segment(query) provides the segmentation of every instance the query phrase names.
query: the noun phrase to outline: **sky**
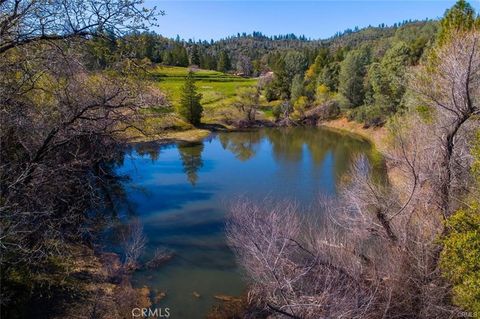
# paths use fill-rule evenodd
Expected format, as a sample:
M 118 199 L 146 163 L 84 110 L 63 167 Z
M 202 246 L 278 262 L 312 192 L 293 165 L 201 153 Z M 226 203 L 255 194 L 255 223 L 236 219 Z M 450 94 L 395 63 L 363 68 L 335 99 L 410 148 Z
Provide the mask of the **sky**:
M 165 15 L 158 18 L 158 27 L 153 28 L 154 31 L 167 37 L 173 38 L 177 35 L 185 39 L 203 40 L 218 39 L 244 32 L 248 33 L 259 31 L 266 35 L 274 35 L 292 33 L 314 39 L 324 39 L 348 28 L 363 27 L 370 25 L 376 26 L 382 23 L 389 25 L 405 20 L 411 19 L 440 18 L 446 10 L 454 4 L 455 0 L 425 0 L 421 1 L 403 0 L 364 1 L 360 0 L 348 1 L 320 0 L 314 1 L 284 0 L 269 0 L 265 1 L 243 0 L 188 1 L 184 0 L 169 1 L 157 0 L 145 0 L 145 6 L 150 8 L 154 6 L 165 11 Z M 480 10 L 480 0 L 469 1 L 478 13 Z

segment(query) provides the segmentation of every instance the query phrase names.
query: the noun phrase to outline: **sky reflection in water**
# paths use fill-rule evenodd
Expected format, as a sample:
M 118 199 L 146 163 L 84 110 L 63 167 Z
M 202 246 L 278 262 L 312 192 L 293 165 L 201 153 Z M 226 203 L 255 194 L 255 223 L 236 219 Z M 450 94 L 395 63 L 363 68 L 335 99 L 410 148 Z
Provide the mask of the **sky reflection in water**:
M 154 143 L 138 144 L 133 146 L 118 169 L 118 173 L 129 175 L 132 181 L 127 185 L 128 198 L 136 214 L 141 217 L 148 240 L 147 256 L 157 247 L 166 247 L 175 251 L 176 257 L 158 270 L 137 272 L 133 278 L 136 286 L 149 285 L 153 294 L 157 291 L 165 291 L 168 295 L 157 306 L 170 307 L 171 318 L 203 318 L 215 302 L 214 294 L 239 295 L 244 288 L 240 272 L 225 242 L 224 233 L 225 214 L 231 202 L 243 197 L 261 201 L 267 197 L 273 200 L 294 200 L 304 207 L 311 205 L 321 194 L 335 196 L 339 182 L 356 154 L 366 154 L 374 163 L 379 161 L 368 143 L 361 139 L 318 128 L 291 128 L 287 129 L 266 129 L 247 132 L 219 133 L 197 144 L 159 145 Z M 194 291 L 200 294 L 200 299 L 193 296 Z

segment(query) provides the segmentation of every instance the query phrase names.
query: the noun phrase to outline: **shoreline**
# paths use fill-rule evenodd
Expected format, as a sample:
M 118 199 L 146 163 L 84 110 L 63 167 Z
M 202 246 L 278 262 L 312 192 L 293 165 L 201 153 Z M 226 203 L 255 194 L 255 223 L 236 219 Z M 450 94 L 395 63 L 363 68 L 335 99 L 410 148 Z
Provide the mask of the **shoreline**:
M 341 118 L 319 122 L 318 125 L 320 127 L 325 127 L 330 129 L 353 134 L 360 136 L 364 138 L 370 142 L 380 153 L 385 154 L 388 148 L 388 144 L 386 140 L 388 135 L 388 130 L 384 127 L 376 127 L 364 128 L 362 124 L 354 121 L 350 121 L 344 117 L 339 117 Z
M 283 127 L 274 122 L 262 122 L 259 123 L 255 122 L 254 125 L 249 125 L 241 127 L 231 126 L 224 126 L 220 124 L 206 124 L 202 127 L 189 129 L 182 131 L 165 131 L 164 133 L 147 136 L 137 136 L 128 140 L 128 143 L 137 143 L 154 142 L 162 144 L 181 142 L 193 143 L 201 141 L 216 132 L 235 132 L 247 130 L 251 130 L 269 127 L 274 127 L 278 128 Z M 348 133 L 364 139 L 371 143 L 380 153 L 385 154 L 388 147 L 386 139 L 388 135 L 388 130 L 384 127 L 376 127 L 364 128 L 362 124 L 354 121 L 349 121 L 345 116 L 331 120 L 319 121 L 316 125 L 310 127 L 321 127 L 344 133 Z
M 220 132 L 234 132 L 252 130 L 256 130 L 269 127 L 279 128 L 284 127 L 273 122 L 268 123 L 260 121 L 251 123 L 242 127 L 228 127 L 218 124 L 205 124 L 197 128 L 188 129 L 183 131 L 167 131 L 163 134 L 154 135 L 149 137 L 132 139 L 129 143 L 151 143 L 165 144 L 181 142 L 193 143 L 199 142 L 213 134 Z M 386 144 L 384 140 L 388 133 L 387 129 L 383 127 L 365 129 L 362 124 L 353 121 L 349 121 L 344 117 L 319 122 L 315 125 L 303 125 L 303 127 L 321 128 L 336 131 L 340 134 L 352 135 L 353 138 L 364 140 L 372 145 L 373 148 L 383 155 Z M 240 313 L 247 305 L 244 299 L 237 296 L 227 296 L 229 300 L 215 297 L 223 302 L 211 309 L 212 315 L 221 315 L 234 313 L 238 311 Z M 141 288 L 137 288 L 135 292 L 136 296 L 143 296 L 144 301 L 152 303 L 152 299 L 148 297 L 148 286 Z M 390 178 L 390 168 L 387 172 Z

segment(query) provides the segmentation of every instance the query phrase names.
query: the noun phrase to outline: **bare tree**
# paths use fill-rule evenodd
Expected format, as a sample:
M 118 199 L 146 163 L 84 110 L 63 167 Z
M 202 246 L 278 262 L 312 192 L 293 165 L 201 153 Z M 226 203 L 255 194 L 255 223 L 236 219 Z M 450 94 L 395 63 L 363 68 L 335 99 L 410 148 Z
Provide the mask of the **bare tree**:
M 115 161 L 120 159 L 125 130 L 134 127 L 141 116 L 140 109 L 164 104 L 164 97 L 157 90 L 132 76 L 121 77 L 113 70 L 107 73 L 93 73 L 85 67 L 85 42 L 103 28 L 115 27 L 120 32 L 147 25 L 151 12 L 141 12 L 138 1 L 8 1 L 0 1 L 0 159 L 0 240 L 2 288 L 2 306 L 15 301 L 8 279 L 11 271 L 23 266 L 32 273 L 47 271 L 45 262 L 53 256 L 67 256 L 72 254 L 71 244 L 81 242 L 89 246 L 103 219 L 109 219 L 102 209 L 113 206 L 122 195 L 120 180 L 113 170 Z
M 461 158 L 466 154 L 462 148 L 468 137 L 468 130 L 475 126 L 471 121 L 475 121 L 474 116 L 480 114 L 480 33 L 475 31 L 468 32 L 456 32 L 448 43 L 435 49 L 432 53 L 434 57 L 431 62 L 436 65 L 426 65 L 418 68 L 414 74 L 410 87 L 421 103 L 428 107 L 434 118 L 435 123 L 432 127 L 430 142 L 439 145 L 431 155 L 437 163 L 431 167 L 431 178 L 436 183 L 435 187 L 438 191 L 439 206 L 447 217 L 452 212 L 451 189 L 454 183 L 459 181 L 455 175 L 459 165 L 463 165 L 465 160 Z
M 122 237 L 121 239 L 124 256 L 123 264 L 124 270 L 129 271 L 139 268 L 139 259 L 144 252 L 146 243 L 147 241 L 143 231 L 143 226 L 141 222 L 138 218 L 136 218 L 129 222 L 127 229 L 121 233 Z
M 257 111 L 259 107 L 259 103 L 260 93 L 258 87 L 247 87 L 243 88 L 240 88 L 237 93 L 237 99 L 234 103 L 234 107 L 245 116 L 245 120 L 250 121 L 254 121 L 256 116 Z
M 341 260 L 346 251 L 336 241 L 328 242 L 316 236 L 311 237 L 313 230 L 299 218 L 295 206 L 285 203 L 267 207 L 258 206 L 247 201 L 242 201 L 233 206 L 227 229 L 227 235 L 230 243 L 250 277 L 252 287 L 250 291 L 251 297 L 260 307 L 264 307 L 276 315 L 294 318 L 309 318 L 330 317 L 361 318 L 375 304 L 376 292 L 368 287 L 359 273 L 350 272 L 343 265 L 333 262 Z M 328 252 L 339 249 L 335 257 Z
M 133 30 L 146 29 L 153 21 L 157 14 L 156 9 L 147 9 L 141 6 L 144 1 L 138 0 L 129 0 L 125 1 L 109 0 L 96 1 L 92 0 L 81 1 L 73 0 L 1 0 L 0 5 L 0 54 L 17 47 L 43 40 L 53 40 L 66 39 L 79 36 L 92 36 L 97 35 L 102 31 L 108 30 L 120 34 Z M 164 14 L 160 10 L 159 14 Z
M 249 76 L 251 75 L 253 71 L 253 67 L 250 59 L 247 57 L 243 55 L 239 55 L 241 56 L 238 56 L 236 66 L 237 73 L 244 76 Z
M 427 106 L 427 115 L 413 112 L 392 123 L 392 146 L 386 155 L 388 170 L 397 178 L 384 182 L 375 179 L 365 157 L 356 159 L 337 200 L 324 201 L 322 210 L 327 217 L 322 224 L 303 221 L 291 206 L 262 207 L 243 202 L 234 206 L 228 226 L 229 241 L 252 281 L 252 293 L 259 298 L 260 307 L 269 307 L 278 317 L 307 318 L 331 317 L 340 318 L 451 318 L 459 315 L 458 309 L 451 305 L 450 287 L 441 276 L 438 265 L 438 258 L 441 248 L 438 239 L 445 231 L 443 220 L 460 204 L 456 200 L 470 190 L 468 175 L 470 160 L 468 139 L 478 127 L 480 88 L 480 67 L 479 32 L 460 33 L 432 53 L 431 65 L 420 66 L 415 70 L 410 83 L 415 109 L 418 105 Z

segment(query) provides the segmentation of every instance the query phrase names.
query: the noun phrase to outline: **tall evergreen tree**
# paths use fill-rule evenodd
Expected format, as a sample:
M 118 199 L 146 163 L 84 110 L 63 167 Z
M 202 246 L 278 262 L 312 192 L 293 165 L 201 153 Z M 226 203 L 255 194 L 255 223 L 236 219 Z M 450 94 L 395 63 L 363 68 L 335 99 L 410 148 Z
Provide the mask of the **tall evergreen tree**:
M 404 85 L 405 81 L 405 76 L 407 69 L 411 62 L 411 51 L 405 42 L 399 41 L 392 46 L 385 54 L 380 62 L 373 63 L 369 66 L 367 75 L 365 81 L 365 95 L 364 104 L 370 108 L 369 115 L 372 118 L 384 119 L 388 116 L 396 112 L 403 104 L 403 97 L 406 89 Z
M 446 11 L 444 16 L 441 22 L 441 28 L 438 36 L 440 44 L 442 44 L 448 40 L 449 36 L 452 31 L 464 31 L 471 30 L 475 25 L 480 26 L 480 18 L 475 16 L 475 12 L 471 5 L 467 1 L 463 0 L 458 0 L 454 6 Z
M 336 61 L 335 61 L 326 65 L 321 71 L 317 79 L 318 85 L 322 84 L 328 87 L 330 91 L 334 92 L 337 91 L 338 87 L 339 76 L 340 68 L 340 63 Z
M 187 51 L 185 47 L 183 45 L 179 44 L 175 44 L 172 54 L 174 60 L 174 64 L 177 66 L 185 66 L 185 67 L 189 65 L 189 61 Z
M 165 51 L 162 56 L 162 63 L 166 65 L 173 65 L 174 63 L 174 59 L 171 51 Z
M 347 55 L 343 62 L 342 60 L 339 77 L 339 92 L 344 99 L 343 107 L 352 108 L 362 105 L 365 97 L 364 80 L 367 70 L 367 65 L 369 64 L 370 56 L 367 48 L 362 48 L 356 50 L 350 51 Z
M 303 76 L 300 74 L 296 74 L 293 79 L 292 81 L 291 90 L 291 97 L 292 103 L 295 103 L 304 93 L 304 83 Z
M 200 56 L 198 47 L 196 44 L 192 46 L 190 54 L 190 63 L 191 65 L 195 65 L 200 66 Z
M 182 94 L 180 104 L 178 108 L 178 113 L 183 117 L 190 123 L 196 126 L 200 123 L 203 111 L 203 108 L 200 102 L 203 94 L 197 93 L 197 89 L 195 83 L 194 73 L 190 70 L 187 76 L 186 75 L 185 83 L 182 89 Z
M 219 55 L 218 63 L 217 66 L 217 70 L 222 72 L 226 72 L 230 70 L 231 68 L 231 62 L 229 57 L 226 51 L 221 51 Z

